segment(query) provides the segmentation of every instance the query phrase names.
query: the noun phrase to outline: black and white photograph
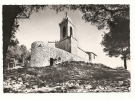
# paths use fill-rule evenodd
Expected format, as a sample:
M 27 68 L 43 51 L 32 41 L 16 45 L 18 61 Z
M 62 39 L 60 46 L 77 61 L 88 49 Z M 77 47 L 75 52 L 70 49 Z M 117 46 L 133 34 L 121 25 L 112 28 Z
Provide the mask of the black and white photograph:
M 130 4 L 48 4 L 38 5 L 34 5 L 2 5 L 2 22 L 3 54 L 3 93 L 46 93 L 113 93 L 131 93 L 131 64 L 130 60 L 131 56 L 130 51 Z

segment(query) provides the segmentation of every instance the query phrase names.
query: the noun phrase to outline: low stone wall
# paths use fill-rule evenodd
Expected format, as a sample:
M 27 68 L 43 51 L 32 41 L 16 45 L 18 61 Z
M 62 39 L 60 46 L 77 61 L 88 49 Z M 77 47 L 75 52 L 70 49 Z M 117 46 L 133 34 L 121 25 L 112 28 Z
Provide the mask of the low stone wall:
M 67 61 L 82 61 L 89 62 L 89 61 L 80 57 L 65 51 L 57 48 L 51 47 L 47 44 L 46 44 L 41 41 L 37 41 L 37 42 L 32 43 L 31 48 L 31 57 L 30 66 L 33 67 L 39 67 L 46 66 L 50 65 L 50 58 L 53 58 L 55 62 L 55 63 L 59 63 Z

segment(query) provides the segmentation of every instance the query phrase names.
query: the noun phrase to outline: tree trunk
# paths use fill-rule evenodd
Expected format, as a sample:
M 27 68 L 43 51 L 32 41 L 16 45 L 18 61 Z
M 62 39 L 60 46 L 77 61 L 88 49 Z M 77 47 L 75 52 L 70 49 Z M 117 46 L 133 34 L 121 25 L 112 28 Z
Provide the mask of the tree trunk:
M 124 68 L 127 69 L 126 58 L 126 56 L 124 56 Z
M 17 14 L 21 12 L 21 8 L 20 10 L 19 5 L 4 5 L 3 8 L 3 13 L 2 11 L 3 17 L 3 66 L 5 66 L 4 59 L 5 61 L 7 51 L 11 36 L 12 32 L 12 28 L 14 23 L 15 17 L 16 19 Z

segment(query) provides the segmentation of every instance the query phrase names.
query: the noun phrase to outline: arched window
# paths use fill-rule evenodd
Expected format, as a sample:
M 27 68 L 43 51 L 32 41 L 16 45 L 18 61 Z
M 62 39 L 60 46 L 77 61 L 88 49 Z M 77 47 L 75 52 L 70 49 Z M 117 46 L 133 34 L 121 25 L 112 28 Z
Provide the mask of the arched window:
M 66 35 L 66 27 L 64 25 L 63 30 L 63 39 Z
M 72 31 L 72 27 L 70 27 L 70 36 L 74 35 L 72 34 L 73 32 Z

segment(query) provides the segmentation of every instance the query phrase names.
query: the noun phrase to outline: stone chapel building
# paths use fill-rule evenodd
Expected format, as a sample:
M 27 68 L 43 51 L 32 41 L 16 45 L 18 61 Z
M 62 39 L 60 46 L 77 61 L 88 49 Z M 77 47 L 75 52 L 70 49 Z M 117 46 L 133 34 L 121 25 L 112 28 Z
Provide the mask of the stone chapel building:
M 75 33 L 75 25 L 70 18 L 66 15 L 63 19 L 59 24 L 60 28 L 60 40 L 56 42 L 49 42 L 46 44 L 41 41 L 34 42 L 32 43 L 31 52 L 31 62 L 30 60 L 31 66 L 44 66 L 53 65 L 54 61 L 56 63 L 60 63 L 66 61 L 77 61 L 94 62 L 96 59 L 97 55 L 95 53 L 87 51 L 82 50 L 78 45 L 78 42 L 76 38 L 74 37 Z

